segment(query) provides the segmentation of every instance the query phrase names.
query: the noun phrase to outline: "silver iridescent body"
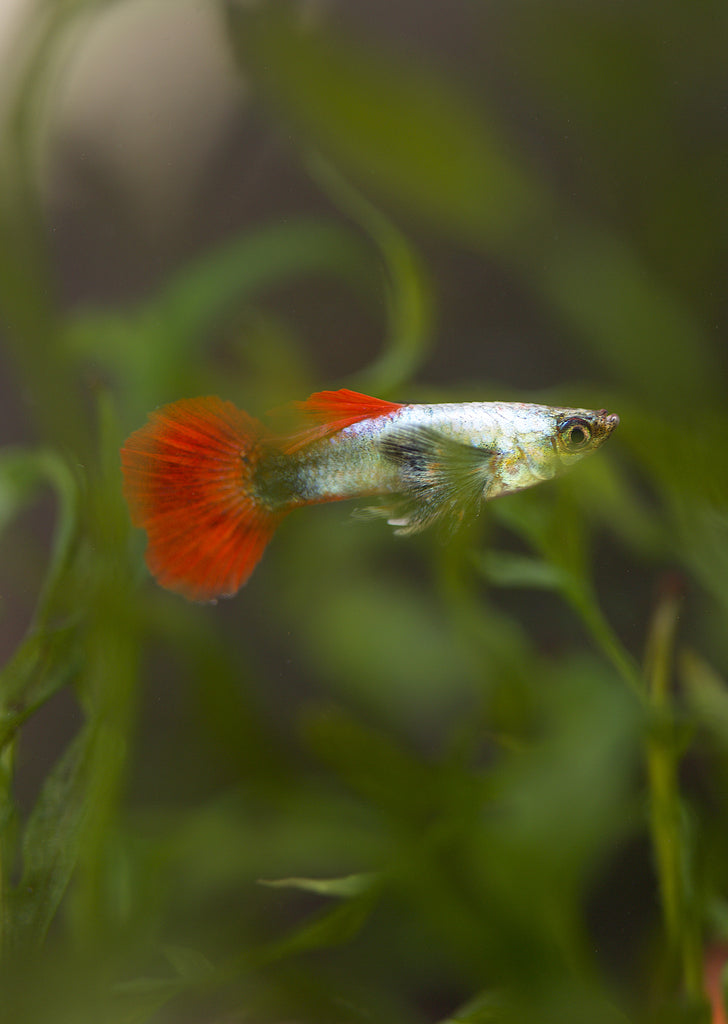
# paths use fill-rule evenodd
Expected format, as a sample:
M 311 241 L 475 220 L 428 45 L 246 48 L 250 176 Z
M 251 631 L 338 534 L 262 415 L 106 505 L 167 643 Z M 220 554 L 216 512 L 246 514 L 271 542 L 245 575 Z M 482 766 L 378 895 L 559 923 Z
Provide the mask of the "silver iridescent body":
M 467 505 L 522 489 L 551 478 L 601 445 L 618 423 L 618 417 L 603 410 L 567 409 L 532 404 L 491 402 L 426 405 L 406 405 L 386 415 L 365 419 L 302 447 L 269 466 L 277 483 L 269 489 L 271 501 L 289 506 L 367 496 L 399 496 L 403 500 L 383 506 L 382 513 L 405 532 L 413 532 L 452 512 L 459 518 Z

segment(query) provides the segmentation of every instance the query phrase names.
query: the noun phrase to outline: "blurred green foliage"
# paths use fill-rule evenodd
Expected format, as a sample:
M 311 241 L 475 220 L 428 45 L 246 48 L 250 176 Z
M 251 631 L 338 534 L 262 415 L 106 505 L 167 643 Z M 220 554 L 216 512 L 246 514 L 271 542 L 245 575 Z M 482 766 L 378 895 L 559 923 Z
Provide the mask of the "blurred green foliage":
M 39 440 L 0 453 L 0 528 L 6 536 L 50 488 L 56 505 L 45 576 L 27 633 L 0 673 L 0 944 L 4 1019 L 31 1022 L 459 1022 L 708 1021 L 701 964 L 711 943 L 728 939 L 728 433 L 725 348 L 714 325 L 724 322 L 726 136 L 710 131 L 715 92 L 724 88 L 724 5 L 502 4 L 464 7 L 471 31 L 494 61 L 491 79 L 471 83 L 404 48 L 292 3 L 235 4 L 224 7 L 229 44 L 271 122 L 294 134 L 300 160 L 334 208 L 331 217 L 269 223 L 198 257 L 134 310 L 64 309 L 57 296 L 32 163 L 71 32 L 110 3 L 43 3 L 2 135 L 0 193 L 0 312 L 3 336 Z M 191 607 L 150 584 L 120 496 L 118 445 L 154 405 L 187 394 L 218 392 L 257 413 L 319 385 L 295 325 L 273 318 L 259 300 L 265 288 L 325 273 L 387 313 L 385 348 L 354 382 L 386 397 L 445 397 L 411 383 L 434 339 L 435 285 L 408 237 L 419 229 L 501 264 L 549 309 L 587 386 L 530 398 L 613 407 L 623 421 L 608 449 L 562 481 L 497 502 L 445 545 L 435 536 L 398 543 L 386 530 L 348 524 L 341 508 L 320 508 L 287 522 L 247 589 L 226 607 Z M 33 720 L 65 697 L 76 702 L 80 723 L 30 802 L 17 799 L 16 779 Z M 573 196 L 507 120 L 496 85 L 544 123 L 574 182 Z M 449 399 L 503 397 L 495 380 L 445 390 Z M 222 328 L 232 341 L 223 361 L 210 345 Z M 645 859 L 642 893 L 631 877 Z

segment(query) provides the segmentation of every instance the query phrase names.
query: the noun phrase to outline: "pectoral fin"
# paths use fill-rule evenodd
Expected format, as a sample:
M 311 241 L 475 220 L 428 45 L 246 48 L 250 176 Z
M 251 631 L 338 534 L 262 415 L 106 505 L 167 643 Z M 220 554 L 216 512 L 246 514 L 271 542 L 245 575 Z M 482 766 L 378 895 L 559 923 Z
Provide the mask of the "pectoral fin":
M 494 450 L 461 443 L 448 437 L 436 430 L 426 427 L 412 427 L 391 432 L 381 441 L 381 449 L 385 457 L 399 466 L 403 491 L 394 501 L 382 507 L 377 514 L 386 515 L 390 524 L 397 527 L 397 534 L 410 534 L 418 532 L 438 521 L 447 521 L 455 528 L 468 511 L 475 511 L 483 498 L 493 474 Z

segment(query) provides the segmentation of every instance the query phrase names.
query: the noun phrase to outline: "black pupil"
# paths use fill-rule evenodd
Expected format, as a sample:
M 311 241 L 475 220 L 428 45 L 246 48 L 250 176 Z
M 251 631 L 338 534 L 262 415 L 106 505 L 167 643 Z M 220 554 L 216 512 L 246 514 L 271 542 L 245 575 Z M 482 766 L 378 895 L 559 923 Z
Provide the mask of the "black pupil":
M 571 429 L 569 436 L 569 441 L 572 447 L 578 448 L 587 442 L 587 435 L 583 428 L 576 426 Z

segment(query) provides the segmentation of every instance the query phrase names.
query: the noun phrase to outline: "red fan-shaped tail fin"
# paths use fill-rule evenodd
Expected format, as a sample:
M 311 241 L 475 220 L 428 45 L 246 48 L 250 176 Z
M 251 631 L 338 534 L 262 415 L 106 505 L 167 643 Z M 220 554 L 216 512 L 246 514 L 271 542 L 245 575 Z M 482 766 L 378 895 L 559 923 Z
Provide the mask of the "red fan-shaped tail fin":
M 181 400 L 152 412 L 148 423 L 129 437 L 121 451 L 125 495 L 134 524 L 148 532 L 146 560 L 150 570 L 161 585 L 194 601 L 208 601 L 233 594 L 246 582 L 285 512 L 271 510 L 255 496 L 253 485 L 256 464 L 260 456 L 264 432 L 263 425 L 232 404 L 215 397 Z
M 323 391 L 312 394 L 305 401 L 293 403 L 293 409 L 306 420 L 306 425 L 286 439 L 283 448 L 289 454 L 307 444 L 334 433 L 362 420 L 388 415 L 403 407 L 402 405 L 373 397 L 347 389 L 341 389 L 336 391 Z

